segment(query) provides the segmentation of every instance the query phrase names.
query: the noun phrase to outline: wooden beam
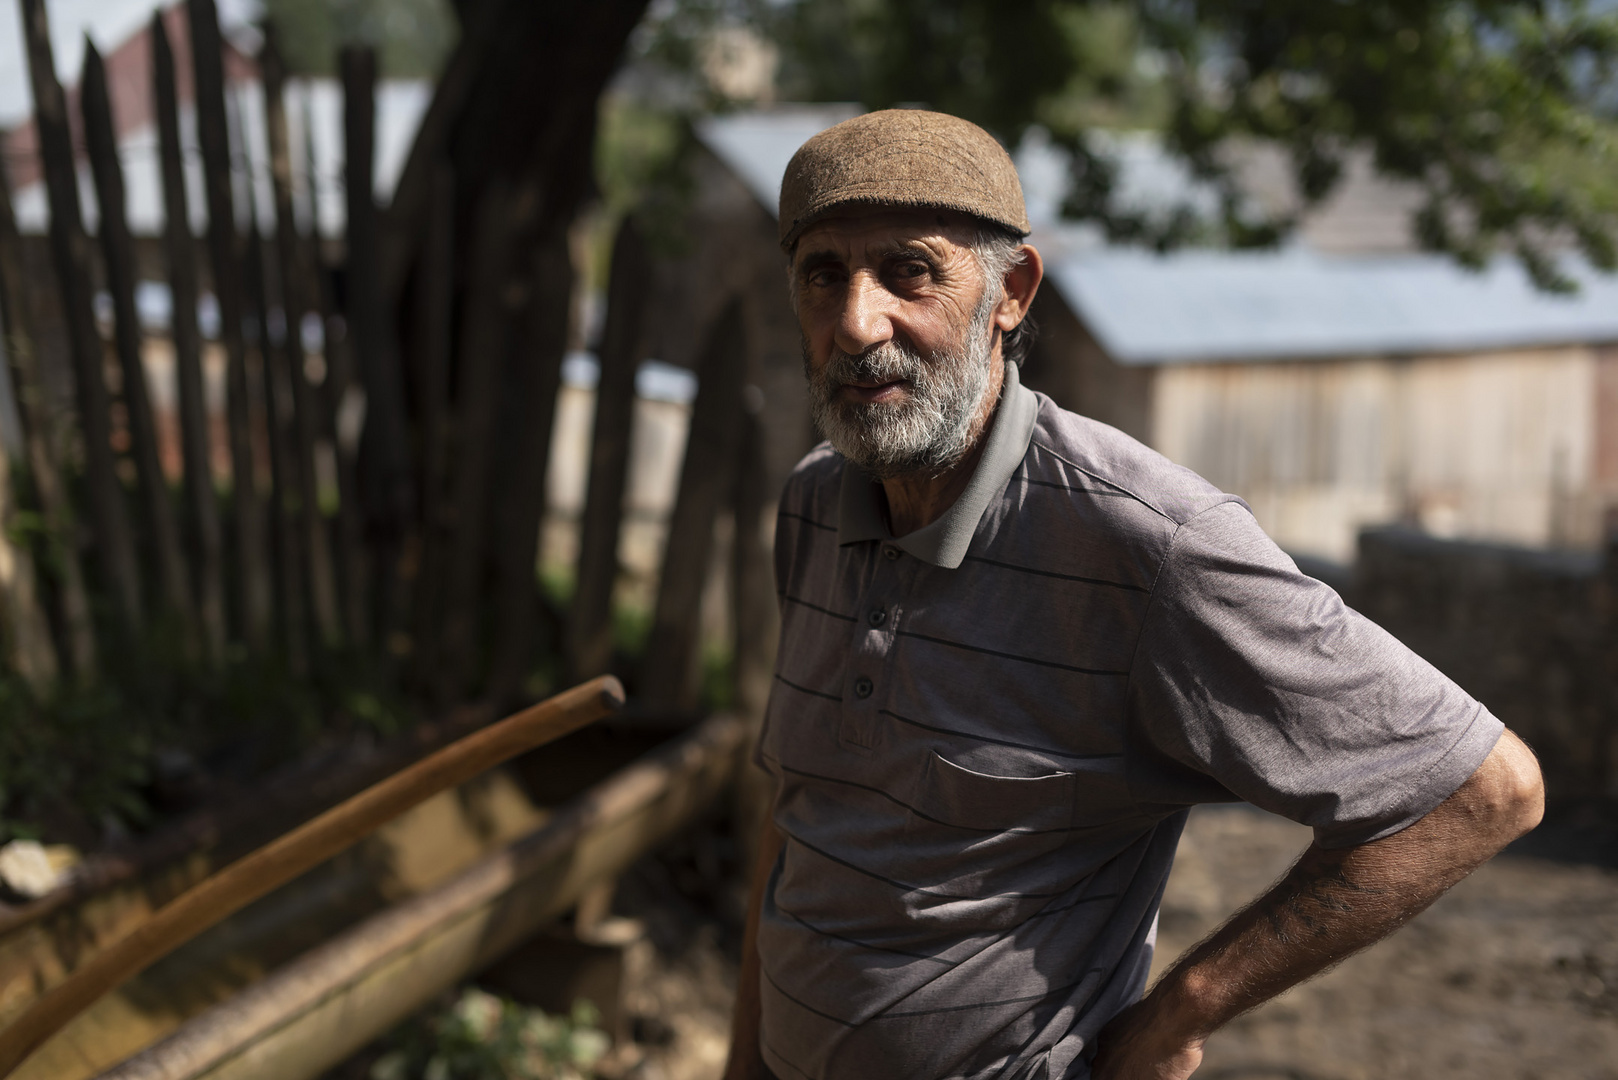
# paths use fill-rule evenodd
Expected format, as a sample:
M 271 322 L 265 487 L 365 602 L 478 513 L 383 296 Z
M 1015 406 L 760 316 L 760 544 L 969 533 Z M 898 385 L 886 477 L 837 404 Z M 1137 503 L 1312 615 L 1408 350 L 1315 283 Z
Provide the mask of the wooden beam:
M 96 638 L 75 539 L 75 515 L 61 475 L 60 460 L 68 426 L 47 401 L 40 380 L 37 340 L 22 258 L 22 245 L 11 201 L 8 180 L 0 168 L 0 313 L 6 336 L 6 355 L 21 420 L 30 478 L 43 520 L 58 591 L 58 604 L 72 673 L 83 680 L 94 674 L 96 665 Z M 41 650 L 38 656 L 17 655 L 16 666 L 37 690 L 44 691 L 58 669 L 48 626 L 41 626 L 31 648 Z
M 315 466 L 315 450 L 318 404 L 305 372 L 307 358 L 302 339 L 303 317 L 319 308 L 308 287 L 312 271 L 303 262 L 305 248 L 297 228 L 293 204 L 290 138 L 285 103 L 285 74 L 273 25 L 265 24 L 259 61 L 262 82 L 276 220 L 276 257 L 286 328 L 284 375 L 291 394 L 292 489 L 297 503 L 309 595 L 321 643 L 329 650 L 342 642 L 342 633 L 331 547 L 318 497 Z
M 546 499 L 546 481 L 563 359 L 566 351 L 574 273 L 567 233 L 558 229 L 534 249 L 530 279 L 528 324 L 523 346 L 513 351 L 505 384 L 508 401 L 506 428 L 511 440 L 506 456 L 506 474 L 500 488 L 498 532 L 494 547 L 494 632 L 488 694 L 498 704 L 517 696 L 532 665 L 535 612 L 541 603 L 536 578 L 539 535 Z
M 174 349 L 179 421 L 184 467 L 184 494 L 198 616 L 207 657 L 215 664 L 222 662 L 228 638 L 224 588 L 223 547 L 213 475 L 202 357 L 202 343 L 197 321 L 198 285 L 195 242 L 191 229 L 180 138 L 175 63 L 162 12 L 158 10 L 150 20 L 154 89 L 165 216 L 164 239 L 171 291 L 171 332 Z
M 651 271 L 643 237 L 633 218 L 624 219 L 612 248 L 604 335 L 599 352 L 599 373 L 586 502 L 579 530 L 579 553 L 566 652 L 571 673 L 602 673 L 610 668 L 613 650 L 611 607 L 618 570 L 618 547 L 634 410 L 635 376 L 644 351 L 643 322 Z
M 740 297 L 727 303 L 711 325 L 699 369 L 699 389 L 693 404 L 677 499 L 670 520 L 653 621 L 641 678 L 641 693 L 648 707 L 671 711 L 695 709 L 700 684 L 701 602 L 711 562 L 715 527 L 722 509 L 731 503 L 737 474 L 747 353 Z
M 231 173 L 222 58 L 222 44 L 215 0 L 187 0 L 198 134 L 203 161 L 209 220 L 208 237 L 214 288 L 220 316 L 220 335 L 226 354 L 227 422 L 233 481 L 232 504 L 234 516 L 239 598 L 243 635 L 250 648 L 261 651 L 268 645 L 273 614 L 263 510 L 257 489 L 251 433 L 250 396 L 243 325 L 243 300 Z
M 731 716 L 714 718 L 586 792 L 542 828 L 431 891 L 370 918 L 231 999 L 195 1017 L 162 1042 L 102 1075 L 101 1080 L 224 1080 L 268 1076 L 288 1080 L 317 1077 L 568 910 L 591 886 L 620 874 L 638 858 L 709 811 L 733 778 L 746 726 Z
M 91 40 L 86 37 L 80 92 L 85 135 L 100 211 L 99 237 L 114 316 L 114 342 L 123 375 L 122 391 L 135 465 L 164 604 L 193 644 L 196 629 L 190 588 L 177 524 L 159 457 L 156 429 L 142 356 L 142 334 L 135 303 L 136 270 L 133 244 L 125 216 L 125 188 L 103 59 Z
M 88 241 L 84 234 L 65 98 L 55 72 L 44 0 L 20 0 L 23 24 L 50 214 L 50 240 L 67 327 L 84 444 L 85 476 L 100 568 L 127 631 L 137 632 L 144 623 L 138 558 L 111 443 L 110 402 L 102 371 L 104 349 L 93 314 Z

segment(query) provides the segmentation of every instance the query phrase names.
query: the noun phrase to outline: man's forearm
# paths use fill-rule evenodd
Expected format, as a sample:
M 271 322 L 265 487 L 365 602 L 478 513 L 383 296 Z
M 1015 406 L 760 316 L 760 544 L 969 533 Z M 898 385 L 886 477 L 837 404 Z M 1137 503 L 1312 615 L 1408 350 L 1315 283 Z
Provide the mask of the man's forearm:
M 1312 847 L 1277 885 L 1179 960 L 1142 1002 L 1121 1014 L 1098 1038 L 1097 1078 L 1177 1077 L 1195 1068 L 1206 1036 L 1230 1020 L 1378 940 L 1407 922 L 1498 850 L 1539 821 L 1543 794 L 1531 751 L 1507 731 L 1487 761 L 1453 796 L 1409 828 L 1379 841 L 1337 851 Z M 1141 1061 L 1179 1059 L 1180 1066 L 1148 1072 Z

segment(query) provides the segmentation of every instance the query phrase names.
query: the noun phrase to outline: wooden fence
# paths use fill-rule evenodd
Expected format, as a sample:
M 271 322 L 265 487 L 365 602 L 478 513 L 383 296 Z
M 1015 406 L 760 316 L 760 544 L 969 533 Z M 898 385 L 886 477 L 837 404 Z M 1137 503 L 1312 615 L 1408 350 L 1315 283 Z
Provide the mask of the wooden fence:
M 40 521 L 39 530 L 0 538 L 0 607 L 7 663 L 43 692 L 62 680 L 95 681 L 108 654 L 154 633 L 175 633 L 195 663 L 219 666 L 242 654 L 276 660 L 295 678 L 331 666 L 366 662 L 433 709 L 469 700 L 515 701 L 542 652 L 561 653 L 567 678 L 587 678 L 614 666 L 612 606 L 636 372 L 643 355 L 651 255 L 632 217 L 614 243 L 586 499 L 570 610 L 550 613 L 536 584 L 536 552 L 573 280 L 566 229 L 585 192 L 595 99 L 644 3 L 477 6 L 440 82 L 387 213 L 374 202 L 376 57 L 364 47 L 341 53 L 347 231 L 340 265 L 297 223 L 283 65 L 270 27 L 255 59 L 263 86 L 274 219 L 236 205 L 223 44 L 214 0 L 186 0 L 183 50 L 160 11 L 151 20 L 151 107 L 157 119 L 183 480 L 176 492 L 163 472 L 136 302 L 136 270 L 104 62 L 87 46 L 78 99 L 100 222 L 92 241 L 84 229 L 68 104 L 51 57 L 45 0 L 20 0 L 48 207 L 52 290 L 30 283 L 7 184 L 0 184 L 0 309 L 26 450 L 0 482 L 0 517 Z M 765 554 L 757 447 L 767 435 L 743 404 L 748 362 L 739 301 L 724 308 L 705 350 L 646 661 L 629 679 L 642 701 L 666 711 L 691 710 L 698 696 L 697 616 L 718 520 L 739 506 L 733 595 L 743 664 L 768 664 L 757 641 L 773 598 L 759 593 Z M 522 88 L 488 85 L 501 70 L 541 61 L 513 56 L 506 34 L 549 34 L 566 21 L 580 54 L 536 116 L 516 117 L 498 98 Z M 224 369 L 229 480 L 215 482 L 198 307 L 205 280 L 217 302 Z M 189 55 L 206 199 L 205 259 L 191 231 L 181 147 L 178 57 Z M 71 408 L 53 403 L 42 367 L 64 352 L 71 365 Z M 356 446 L 338 437 L 339 406 L 362 394 L 365 420 Z M 309 365 L 299 328 L 311 315 L 327 328 L 323 365 Z M 112 298 L 109 336 L 93 307 L 97 281 Z M 45 324 L 63 327 L 66 349 L 41 348 Z M 502 162 L 489 147 L 530 146 L 526 156 Z M 334 489 L 322 489 L 321 460 L 336 460 Z

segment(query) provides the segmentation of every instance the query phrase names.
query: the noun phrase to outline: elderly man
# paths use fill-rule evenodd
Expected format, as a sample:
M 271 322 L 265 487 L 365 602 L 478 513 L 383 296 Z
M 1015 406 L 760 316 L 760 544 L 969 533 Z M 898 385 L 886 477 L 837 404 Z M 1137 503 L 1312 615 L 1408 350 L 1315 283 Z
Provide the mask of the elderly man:
M 796 468 L 781 501 L 775 551 L 783 621 L 778 667 L 758 757 L 778 787 L 757 865 L 728 1077 L 1180 1079 L 1198 1068 L 1205 1039 L 1225 1022 L 1392 931 L 1538 819 L 1543 795 L 1534 756 L 1476 701 L 1298 569 L 1259 529 L 1246 505 L 1110 427 L 1064 411 L 1019 383 L 1028 309 L 1042 278 L 1013 164 L 990 135 L 955 117 L 910 110 L 872 113 L 822 132 L 797 151 L 783 182 L 780 217 L 815 420 L 827 440 Z M 1315 841 L 1280 883 L 1177 962 L 1144 998 L 1160 900 L 1189 805 L 1241 799 L 1314 827 Z

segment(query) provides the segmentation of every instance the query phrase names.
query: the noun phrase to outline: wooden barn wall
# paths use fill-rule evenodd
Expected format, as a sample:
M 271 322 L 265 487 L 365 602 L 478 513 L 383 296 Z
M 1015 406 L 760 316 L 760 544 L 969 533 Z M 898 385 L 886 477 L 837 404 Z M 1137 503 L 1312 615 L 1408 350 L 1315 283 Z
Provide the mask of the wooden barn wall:
M 1157 449 L 1247 500 L 1261 523 L 1285 548 L 1346 563 L 1353 558 L 1356 534 L 1366 526 L 1397 522 L 1417 525 L 1430 534 L 1527 545 L 1592 549 L 1602 537 L 1604 507 L 1612 498 L 1612 419 L 1598 423 L 1598 389 L 1614 382 L 1612 357 L 1590 346 L 1444 356 L 1170 366 L 1159 369 L 1152 391 L 1151 440 Z

